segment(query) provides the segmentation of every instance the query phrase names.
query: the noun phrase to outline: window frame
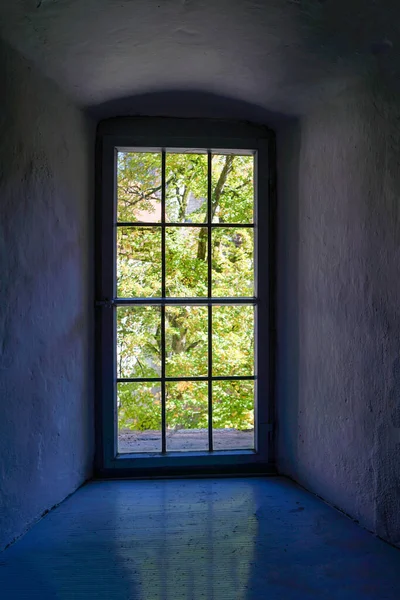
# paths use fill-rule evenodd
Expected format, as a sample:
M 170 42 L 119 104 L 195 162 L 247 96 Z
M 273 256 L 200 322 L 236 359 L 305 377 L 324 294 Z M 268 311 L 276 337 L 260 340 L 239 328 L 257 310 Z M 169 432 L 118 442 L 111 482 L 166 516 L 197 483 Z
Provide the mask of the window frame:
M 266 127 L 245 123 L 211 120 L 126 117 L 111 119 L 100 123 L 97 130 L 96 167 L 97 189 L 96 212 L 96 455 L 95 466 L 97 474 L 104 476 L 120 476 L 188 475 L 221 473 L 258 473 L 273 472 L 273 417 L 274 411 L 272 359 L 273 331 L 273 291 L 271 283 L 273 276 L 273 216 L 275 212 L 274 183 L 274 133 Z M 247 151 L 255 151 L 254 170 L 255 205 L 254 210 L 254 260 L 256 295 L 255 354 L 255 422 L 256 450 L 224 450 L 197 452 L 169 452 L 163 455 L 129 454 L 118 454 L 115 349 L 116 339 L 114 300 L 116 257 L 115 253 L 116 185 L 115 160 L 117 149 L 140 148 L 149 151 L 162 148 L 201 149 Z

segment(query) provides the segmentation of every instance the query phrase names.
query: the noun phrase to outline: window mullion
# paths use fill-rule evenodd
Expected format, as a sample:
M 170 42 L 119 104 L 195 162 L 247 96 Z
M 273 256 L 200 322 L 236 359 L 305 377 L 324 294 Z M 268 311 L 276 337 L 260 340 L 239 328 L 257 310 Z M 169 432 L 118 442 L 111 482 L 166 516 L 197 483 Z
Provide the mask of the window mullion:
M 207 188 L 207 221 L 208 225 L 207 230 L 207 239 L 208 249 L 207 253 L 208 267 L 208 298 L 212 298 L 212 241 L 211 237 L 212 209 L 212 157 L 211 150 L 208 150 Z M 212 410 L 213 406 L 212 397 L 212 315 L 212 306 L 210 303 L 208 306 L 208 430 L 209 452 L 213 451 L 213 433 Z
M 166 309 L 165 305 L 161 305 L 161 408 L 162 446 L 162 453 L 166 453 L 166 385 L 165 381 L 166 369 L 166 351 L 165 328 L 165 313 Z M 161 242 L 162 274 L 162 297 L 166 297 L 166 231 L 165 227 L 166 205 L 166 157 L 165 148 L 162 151 L 162 172 L 161 205 L 162 237 Z
M 125 298 L 120 297 L 113 300 L 109 300 L 99 301 L 96 305 L 109 307 L 116 306 L 123 306 L 144 305 L 148 306 L 155 305 L 196 305 L 200 306 L 209 305 L 254 305 L 258 303 L 258 299 L 254 297 L 245 298 L 241 297 L 218 297 L 212 298 L 197 296 L 199 297 L 183 297 L 147 297 Z

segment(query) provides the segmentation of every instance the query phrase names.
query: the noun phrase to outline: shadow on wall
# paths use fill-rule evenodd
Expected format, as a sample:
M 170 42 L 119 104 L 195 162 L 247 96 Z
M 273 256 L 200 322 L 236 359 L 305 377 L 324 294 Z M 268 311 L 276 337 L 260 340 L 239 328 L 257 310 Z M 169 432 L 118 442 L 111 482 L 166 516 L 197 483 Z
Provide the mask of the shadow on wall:
M 277 339 L 277 355 L 276 394 L 279 401 L 276 406 L 277 434 L 276 458 L 278 471 L 292 476 L 291 466 L 298 456 L 298 445 L 302 443 L 298 430 L 299 392 L 299 305 L 300 301 L 299 294 L 299 202 L 300 170 L 299 166 L 301 138 L 300 124 L 295 119 L 283 126 L 277 138 L 277 171 L 278 175 L 277 232 L 277 264 L 276 301 L 277 313 L 276 317 Z
M 199 90 L 190 90 L 173 89 L 161 91 L 154 91 L 127 97 L 112 99 L 104 103 L 88 107 L 88 113 L 97 120 L 121 116 L 148 116 L 194 118 L 220 118 L 244 120 L 266 125 L 273 129 L 279 126 L 288 119 L 285 115 L 267 110 L 261 106 L 230 97 Z

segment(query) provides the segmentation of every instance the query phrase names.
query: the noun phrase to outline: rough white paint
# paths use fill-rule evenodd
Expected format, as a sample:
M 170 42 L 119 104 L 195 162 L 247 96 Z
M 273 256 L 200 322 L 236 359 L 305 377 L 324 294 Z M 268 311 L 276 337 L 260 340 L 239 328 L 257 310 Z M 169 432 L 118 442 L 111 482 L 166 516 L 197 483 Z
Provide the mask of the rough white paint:
M 400 103 L 378 82 L 344 94 L 308 118 L 286 130 L 279 147 L 281 174 L 280 218 L 279 353 L 278 404 L 279 422 L 279 468 L 393 543 L 400 544 L 400 315 L 399 311 L 400 293 Z
M 379 59 L 396 82 L 400 72 L 400 61 L 397 47 L 400 6 L 397 0 L 211 0 L 135 0 L 118 2 L 111 0 L 3 0 L 0 5 L 0 34 L 67 90 L 81 105 L 95 107 L 113 100 L 161 90 L 200 90 L 251 103 L 273 111 L 296 114 L 306 111 L 316 102 L 341 90 L 352 78 L 362 76 Z M 101 111 L 101 117 L 113 116 L 106 104 Z
M 32 66 L 9 49 L 0 45 L 0 78 L 3 86 L 0 101 L 0 262 L 1 284 L 0 321 L 0 550 L 43 513 L 75 489 L 91 474 L 93 455 L 93 368 L 89 354 L 92 349 L 92 236 L 93 210 L 92 195 L 94 130 L 86 118 L 66 100 L 54 85 L 37 74 Z

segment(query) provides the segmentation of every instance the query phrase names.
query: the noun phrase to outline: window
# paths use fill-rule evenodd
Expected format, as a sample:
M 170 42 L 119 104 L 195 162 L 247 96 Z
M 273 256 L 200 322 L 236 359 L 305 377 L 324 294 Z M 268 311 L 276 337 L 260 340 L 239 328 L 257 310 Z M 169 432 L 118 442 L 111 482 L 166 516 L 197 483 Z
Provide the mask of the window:
M 101 448 L 99 468 L 127 470 L 188 468 L 266 465 L 270 428 L 268 305 L 268 147 L 269 133 L 250 126 L 243 126 L 247 135 L 231 136 L 231 126 L 219 123 L 205 139 L 203 129 L 194 122 L 176 122 L 172 134 L 169 128 L 171 121 L 127 119 L 105 124 L 99 133 L 101 148 L 101 191 L 98 295 L 99 317 L 99 378 Z M 262 162 L 265 176 L 259 176 Z

